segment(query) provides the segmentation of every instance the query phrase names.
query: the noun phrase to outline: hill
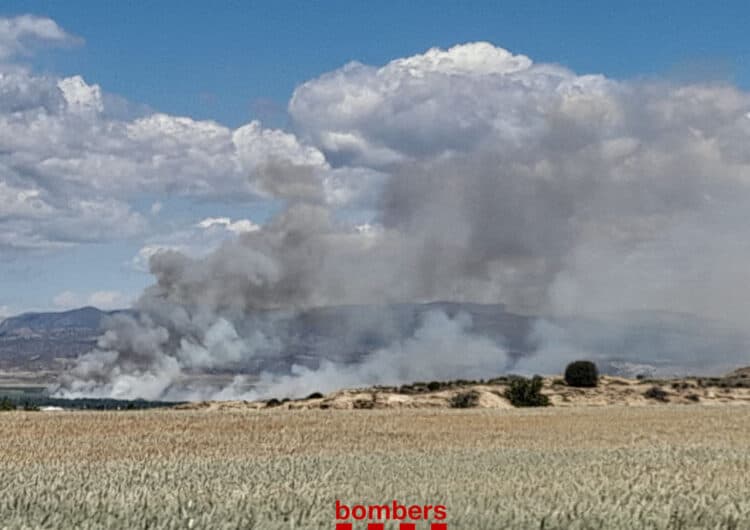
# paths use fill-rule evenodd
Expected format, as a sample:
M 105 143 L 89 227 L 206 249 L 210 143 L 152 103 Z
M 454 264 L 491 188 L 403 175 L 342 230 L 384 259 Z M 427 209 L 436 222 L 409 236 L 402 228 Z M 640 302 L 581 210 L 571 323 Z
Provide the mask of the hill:
M 103 333 L 106 318 L 121 311 L 105 312 L 93 307 L 86 307 L 62 312 L 28 313 L 8 318 L 0 324 L 0 370 L 52 370 L 61 368 L 61 362 L 87 352 L 95 346 L 97 338 Z

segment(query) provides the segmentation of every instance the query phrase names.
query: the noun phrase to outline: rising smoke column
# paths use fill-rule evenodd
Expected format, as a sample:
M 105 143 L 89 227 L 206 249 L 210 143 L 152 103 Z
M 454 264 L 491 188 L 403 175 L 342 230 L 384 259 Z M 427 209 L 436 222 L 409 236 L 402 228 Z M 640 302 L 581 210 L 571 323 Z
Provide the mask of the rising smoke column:
M 559 65 L 541 64 L 486 43 L 474 43 L 397 60 L 378 68 L 354 62 L 299 86 L 288 105 L 298 143 L 316 149 L 326 160 L 312 165 L 278 155 L 251 176 L 253 188 L 285 205 L 280 212 L 260 229 L 229 240 L 207 256 L 196 258 L 172 251 L 155 254 L 149 264 L 156 281 L 137 302 L 138 316 L 113 323 L 96 351 L 81 358 L 64 383 L 61 392 L 150 398 L 172 395 L 181 375 L 192 370 L 228 368 L 263 351 L 284 354 L 286 336 L 240 332 L 244 318 L 260 310 L 283 309 L 291 311 L 336 304 L 385 304 L 443 299 L 508 304 L 510 309 L 531 314 L 618 314 L 631 310 L 682 311 L 746 325 L 750 297 L 747 264 L 750 252 L 744 232 L 750 210 L 750 94 L 723 82 L 682 85 L 657 80 L 615 81 L 600 75 L 578 75 Z M 424 367 L 417 352 L 434 350 L 436 333 L 417 332 L 412 339 L 375 352 L 360 366 L 322 364 L 319 369 L 299 369 L 293 374 L 266 374 L 265 389 L 297 393 L 312 387 L 394 382 L 415 373 L 407 368 L 397 373 L 383 369 L 415 356 L 414 366 Z M 447 366 L 453 378 L 467 375 L 473 366 L 486 366 L 487 352 L 504 359 L 503 349 L 483 343 L 481 337 L 466 337 L 466 325 L 439 314 L 419 328 L 432 330 L 442 322 L 449 337 L 463 336 L 477 364 L 454 366 L 449 355 L 435 355 L 436 376 Z M 347 220 L 351 210 L 371 213 L 366 231 Z M 242 395 L 242 390 L 207 388 L 201 397 Z

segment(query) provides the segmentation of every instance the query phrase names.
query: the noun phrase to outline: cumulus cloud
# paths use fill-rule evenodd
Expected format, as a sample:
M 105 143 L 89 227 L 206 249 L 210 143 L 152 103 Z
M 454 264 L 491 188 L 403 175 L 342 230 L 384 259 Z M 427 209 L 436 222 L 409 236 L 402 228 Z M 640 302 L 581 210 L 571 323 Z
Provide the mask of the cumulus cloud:
M 89 241 L 113 240 L 145 233 L 147 227 L 145 219 L 131 204 L 140 195 L 176 195 L 237 201 L 260 197 L 285 200 L 301 194 L 314 194 L 324 200 L 339 200 L 348 194 L 334 188 L 343 178 L 328 179 L 328 164 L 319 149 L 302 143 L 291 133 L 265 128 L 256 120 L 235 130 L 211 121 L 200 121 L 141 109 L 140 113 L 123 112 L 123 101 L 77 75 L 61 79 L 39 74 L 9 61 L 41 42 L 64 45 L 77 41 L 50 19 L 27 16 L 0 19 L 0 220 L 0 245 L 6 250 L 53 249 Z M 283 183 L 287 171 L 306 175 L 306 183 L 290 187 Z
M 9 250 L 40 250 L 69 247 L 76 244 L 129 237 L 144 233 L 148 224 L 141 214 L 132 210 L 130 205 L 123 201 L 101 196 L 83 198 L 55 196 L 43 188 L 30 188 L 16 187 L 6 182 L 0 181 L 0 227 L 3 231 L 0 237 L 0 247 Z
M 63 30 L 55 21 L 48 18 L 29 15 L 24 15 L 11 18 L 0 18 L 0 60 L 7 59 L 19 54 L 23 55 L 31 53 L 35 47 L 44 45 L 57 46 L 69 46 L 79 44 L 81 39 L 70 34 Z
M 64 248 L 81 243 L 140 236 L 149 232 L 148 222 L 133 204 L 139 196 L 179 195 L 192 198 L 237 201 L 261 198 L 285 201 L 312 201 L 339 207 L 370 206 L 386 174 L 365 166 L 332 169 L 321 151 L 292 133 L 264 127 L 256 120 L 233 130 L 213 121 L 201 121 L 142 109 L 137 113 L 123 112 L 123 101 L 77 75 L 58 79 L 9 62 L 0 62 L 0 234 L 0 244 L 5 251 L 17 251 Z M 36 17 L 19 17 L 12 19 L 0 18 L 0 58 L 11 59 L 36 41 L 70 45 L 76 40 L 50 20 Z M 152 218 L 160 211 L 158 198 L 151 211 Z
M 91 85 L 87 84 L 80 75 L 62 79 L 57 84 L 61 91 L 66 102 L 67 102 L 69 111 L 83 113 L 100 113 L 104 111 L 104 106 L 101 89 L 97 84 Z
M 6 107 L 9 111 L 0 115 L 0 184 L 0 193 L 6 204 L 0 214 L 7 224 L 3 227 L 20 241 L 49 241 L 50 245 L 74 241 L 114 239 L 142 232 L 146 222 L 129 204 L 130 199 L 141 193 L 167 194 L 236 200 L 260 196 L 284 198 L 295 192 L 270 182 L 271 167 L 282 165 L 290 170 L 306 172 L 311 186 L 322 191 L 325 165 L 322 155 L 313 148 L 302 147 L 292 135 L 278 131 L 268 131 L 254 123 L 234 131 L 215 123 L 157 114 L 127 122 L 108 119 L 102 112 L 104 104 L 98 86 L 88 85 L 79 77 L 62 80 L 56 85 L 27 73 L 17 74 L 22 82 L 36 88 L 33 92 L 12 93 L 6 98 L 0 97 L 0 108 Z M 51 221 L 30 226 L 19 221 L 30 216 Z M 104 219 L 97 216 L 99 211 L 115 213 Z M 58 232 L 49 232 L 48 227 L 58 227 Z M 60 219 L 69 219 L 65 226 L 61 226 Z
M 545 88 L 552 88 L 562 77 L 575 77 L 565 69 L 550 65 L 534 66 L 531 60 L 485 43 L 474 43 L 445 50 L 433 49 L 422 55 L 395 60 L 381 68 L 354 63 L 303 84 L 296 90 L 289 104 L 289 112 L 300 132 L 322 148 L 327 156 L 341 163 L 359 163 L 371 166 L 386 165 L 451 150 L 471 150 L 493 132 L 506 141 L 522 141 L 539 111 L 524 116 L 524 111 L 534 110 L 535 100 L 523 96 L 535 90 L 540 96 Z

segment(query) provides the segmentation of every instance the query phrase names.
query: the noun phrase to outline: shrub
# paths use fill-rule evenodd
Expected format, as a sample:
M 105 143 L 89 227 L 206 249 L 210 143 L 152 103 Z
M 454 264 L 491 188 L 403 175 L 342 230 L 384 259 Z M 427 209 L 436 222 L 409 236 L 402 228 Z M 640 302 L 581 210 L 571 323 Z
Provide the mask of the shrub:
M 408 385 L 403 385 L 399 387 L 398 392 L 402 394 L 411 395 L 424 393 L 428 391 L 427 386 L 423 383 L 417 382 L 419 383 L 415 383 Z
M 663 402 L 669 402 L 668 393 L 659 386 L 653 386 L 645 391 L 643 395 L 647 398 L 657 400 Z
M 451 398 L 450 403 L 451 408 L 472 408 L 478 406 L 479 402 L 479 393 L 475 391 L 464 392 L 458 393 Z
M 352 405 L 354 409 L 363 409 L 367 410 L 375 408 L 375 400 L 373 395 L 373 399 L 357 399 L 353 401 Z
M 566 368 L 564 378 L 567 385 L 574 387 L 596 387 L 598 383 L 598 374 L 596 366 L 593 362 L 587 361 L 576 361 L 569 364 Z
M 505 393 L 505 397 L 516 407 L 528 407 L 549 406 L 549 398 L 541 393 L 543 382 L 542 378 L 537 375 L 530 379 L 520 377 L 513 379 Z
M 444 385 L 444 384 L 438 381 L 432 381 L 427 384 L 428 391 L 437 391 L 441 389 Z
M 272 398 L 267 401 L 266 402 L 266 407 L 276 407 L 281 405 L 282 403 L 281 401 L 275 398 Z
M 0 401 L 0 411 L 9 411 L 16 410 L 16 407 L 12 401 L 7 397 L 3 397 Z
M 308 395 L 306 399 L 319 399 L 324 397 L 322 393 L 318 392 L 314 392 L 309 395 Z

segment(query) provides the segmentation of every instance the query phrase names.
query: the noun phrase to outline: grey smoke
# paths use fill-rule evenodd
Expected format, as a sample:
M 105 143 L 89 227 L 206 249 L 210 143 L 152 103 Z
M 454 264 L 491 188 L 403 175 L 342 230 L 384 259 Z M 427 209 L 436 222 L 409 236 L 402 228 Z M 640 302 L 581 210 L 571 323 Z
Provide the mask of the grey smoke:
M 656 81 L 614 81 L 601 76 L 580 76 L 558 65 L 538 64 L 482 42 L 395 61 L 381 68 L 352 64 L 301 85 L 294 94 L 289 107 L 297 137 L 325 154 L 327 165 L 268 162 L 254 177 L 253 186 L 286 206 L 258 231 L 242 234 L 200 259 L 169 250 L 153 256 L 150 265 L 155 281 L 136 304 L 141 317 L 115 323 L 95 352 L 81 359 L 60 392 L 159 398 L 176 391 L 181 377 L 200 369 L 227 369 L 269 352 L 285 356 L 291 339 L 283 330 L 247 325 L 260 310 L 302 311 L 315 307 L 348 304 L 380 305 L 437 300 L 506 304 L 517 313 L 550 316 L 536 327 L 537 354 L 517 362 L 499 342 L 471 332 L 463 317 L 434 314 L 410 337 L 393 337 L 393 343 L 374 349 L 356 364 L 326 360 L 315 366 L 296 366 L 291 373 L 265 372 L 250 395 L 242 378 L 227 387 L 199 389 L 192 397 L 233 397 L 277 392 L 298 394 L 311 389 L 445 377 L 461 377 L 501 370 L 558 371 L 575 350 L 596 356 L 628 329 L 632 310 L 682 312 L 726 322 L 732 331 L 746 325 L 750 307 L 750 247 L 745 236 L 750 204 L 750 94 L 722 83 L 680 85 Z M 556 318 L 604 315 L 618 323 L 604 339 L 559 328 Z M 689 367 L 713 367 L 705 348 L 683 340 L 684 355 L 672 345 L 662 348 L 675 366 L 691 355 Z M 342 213 L 354 205 L 373 214 L 365 231 Z M 725 365 L 744 361 L 741 340 L 721 360 Z M 637 346 L 638 357 L 648 356 L 647 347 Z M 345 194 L 334 183 L 347 183 Z
M 267 396 L 304 396 L 316 391 L 329 392 L 336 389 L 378 385 L 396 385 L 421 380 L 447 380 L 455 378 L 457 373 L 466 378 L 479 379 L 490 373 L 497 373 L 507 368 L 508 358 L 504 349 L 491 339 L 470 333 L 471 319 L 464 313 L 452 318 L 439 311 L 427 313 L 412 337 L 393 343 L 386 348 L 375 350 L 360 362 L 343 364 L 325 360 L 314 368 L 298 365 L 293 366 L 290 374 L 262 373 L 260 380 L 251 391 L 242 391 L 235 384 L 212 396 L 217 399 L 254 399 Z

